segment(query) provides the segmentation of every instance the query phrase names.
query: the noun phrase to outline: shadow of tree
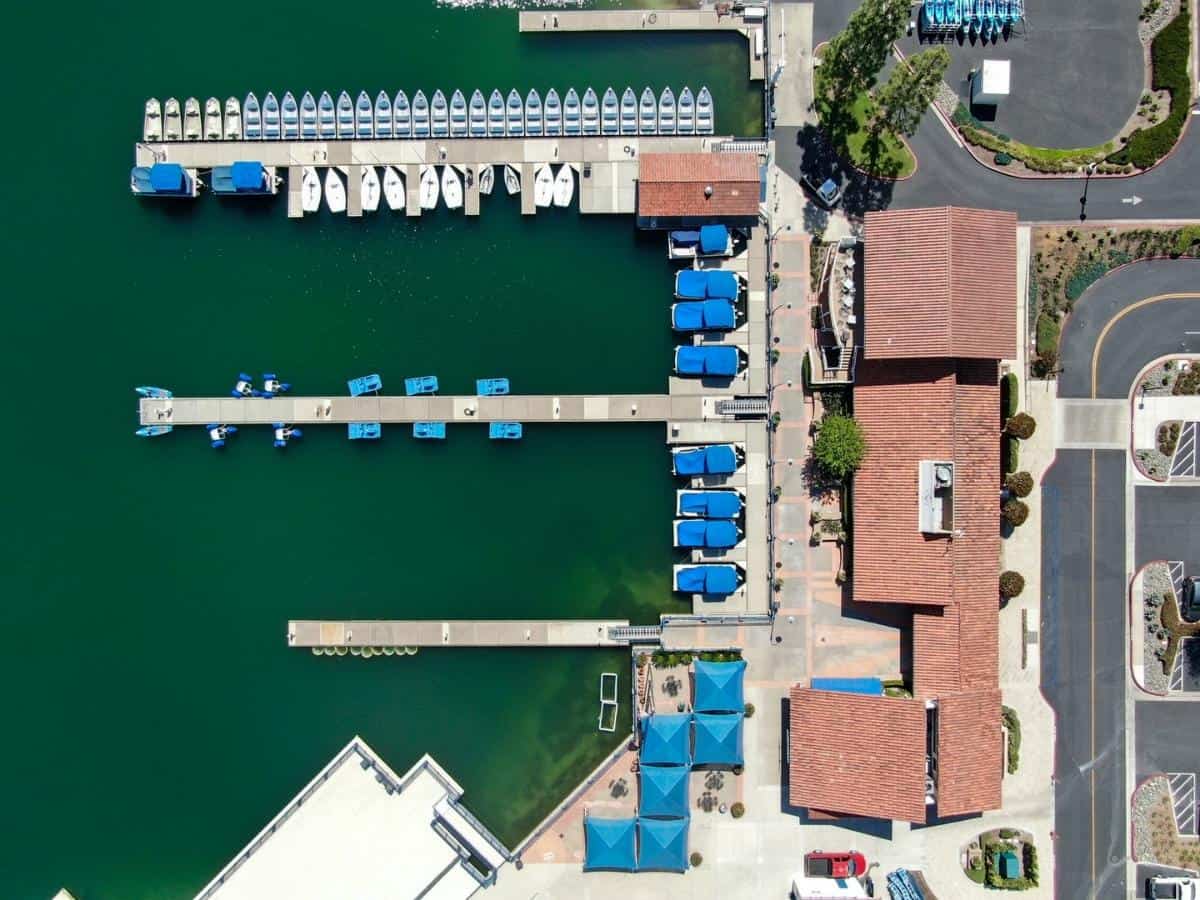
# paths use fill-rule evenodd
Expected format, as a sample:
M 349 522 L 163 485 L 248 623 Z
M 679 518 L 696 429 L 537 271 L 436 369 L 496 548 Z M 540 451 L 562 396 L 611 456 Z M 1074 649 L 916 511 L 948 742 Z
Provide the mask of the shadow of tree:
M 842 207 L 849 216 L 860 217 L 867 211 L 888 209 L 892 201 L 895 183 L 892 179 L 870 176 L 857 170 L 836 150 L 833 142 L 819 127 L 810 124 L 796 130 L 794 151 L 789 155 L 795 157 L 793 176 L 798 178 L 803 174 L 816 184 L 831 176 L 842 189 Z

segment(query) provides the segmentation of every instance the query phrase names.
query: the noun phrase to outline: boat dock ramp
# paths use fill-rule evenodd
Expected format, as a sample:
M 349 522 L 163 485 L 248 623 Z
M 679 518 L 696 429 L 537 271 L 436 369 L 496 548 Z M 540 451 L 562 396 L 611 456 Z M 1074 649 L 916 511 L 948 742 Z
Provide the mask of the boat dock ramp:
M 595 32 L 733 31 L 742 34 L 749 43 L 749 76 L 751 80 L 763 80 L 765 75 L 764 40 L 766 2 L 761 5 L 745 6 L 740 12 L 718 13 L 715 7 L 687 10 L 647 9 L 601 10 L 528 10 L 519 12 L 518 27 L 522 33 Z
M 619 647 L 628 645 L 629 620 L 463 620 L 323 621 L 297 620 L 288 622 L 287 639 L 290 647 Z

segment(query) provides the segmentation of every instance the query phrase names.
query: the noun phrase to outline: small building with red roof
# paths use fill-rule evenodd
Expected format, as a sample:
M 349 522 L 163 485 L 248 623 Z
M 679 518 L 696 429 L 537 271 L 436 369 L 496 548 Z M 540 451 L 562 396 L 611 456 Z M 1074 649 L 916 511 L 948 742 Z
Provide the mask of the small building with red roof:
M 759 214 L 762 179 L 757 155 L 752 153 L 648 153 L 640 156 L 637 189 L 637 219 L 639 227 L 652 229 L 694 226 L 715 222 L 744 226 L 757 224 Z

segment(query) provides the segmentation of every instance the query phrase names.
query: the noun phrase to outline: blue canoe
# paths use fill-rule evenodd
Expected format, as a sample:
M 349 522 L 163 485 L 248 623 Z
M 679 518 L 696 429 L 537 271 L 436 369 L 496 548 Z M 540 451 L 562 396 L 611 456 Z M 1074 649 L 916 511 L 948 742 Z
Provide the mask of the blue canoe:
M 144 426 L 136 430 L 135 434 L 140 437 L 156 437 L 172 432 L 173 425 L 152 425 L 150 426 Z
M 523 428 L 521 423 L 517 422 L 492 422 L 489 426 L 489 438 L 495 440 L 518 440 L 522 438 L 523 434 Z
M 348 438 L 351 440 L 378 440 L 381 436 L 382 430 L 381 423 L 373 422 L 371 423 L 352 423 L 348 424 Z
M 432 375 L 411 377 L 405 379 L 405 391 L 407 396 L 435 393 L 439 389 L 439 385 L 437 377 Z
M 722 444 L 702 447 L 692 447 L 675 450 L 672 454 L 672 470 L 675 475 L 685 476 L 712 474 L 730 474 L 736 471 L 739 464 L 737 452 L 732 444 Z
M 738 295 L 740 286 L 736 274 L 725 270 L 699 270 L 683 269 L 676 274 L 675 295 L 678 299 L 687 300 L 721 299 L 736 300 Z
M 690 548 L 725 549 L 735 546 L 740 538 L 736 525 L 732 521 L 720 520 L 687 519 L 675 521 L 675 543 L 677 547 Z
M 740 579 L 737 567 L 733 565 L 702 565 L 678 568 L 675 574 L 675 591 L 689 593 L 699 593 L 712 596 L 726 596 L 732 593 L 738 588 Z
M 720 345 L 718 346 L 681 346 L 676 348 L 675 359 L 675 372 L 680 375 L 695 376 L 709 376 L 732 377 L 736 375 L 739 369 L 740 360 L 737 347 Z
M 742 499 L 736 491 L 716 490 L 712 491 L 690 491 L 680 492 L 677 503 L 677 515 L 714 519 L 735 519 L 741 514 L 743 506 Z
M 442 440 L 446 439 L 446 423 L 439 421 L 418 421 L 413 423 L 413 437 L 417 439 L 423 439 L 427 440 L 431 439 Z
M 381 378 L 377 373 L 354 378 L 347 381 L 347 386 L 351 397 L 357 397 L 369 393 L 378 392 L 382 387 L 382 382 Z
M 674 330 L 688 332 L 710 330 L 733 330 L 736 326 L 736 312 L 732 302 L 725 299 L 690 301 L 673 304 L 671 311 L 671 325 Z
M 508 378 L 497 377 L 497 378 L 476 379 L 476 390 L 478 395 L 483 396 L 489 396 L 506 395 L 510 393 L 510 387 Z

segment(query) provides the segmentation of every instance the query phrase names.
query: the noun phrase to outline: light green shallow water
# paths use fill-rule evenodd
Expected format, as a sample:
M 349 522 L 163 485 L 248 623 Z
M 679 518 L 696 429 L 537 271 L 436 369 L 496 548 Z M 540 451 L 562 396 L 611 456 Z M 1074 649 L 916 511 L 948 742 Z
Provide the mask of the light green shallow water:
M 377 446 L 350 446 L 339 429 L 316 429 L 287 453 L 274 452 L 265 429 L 242 432 L 218 455 L 195 429 L 150 442 L 134 439 L 135 383 L 160 383 L 186 394 L 225 392 L 238 371 L 278 370 L 303 393 L 340 393 L 347 377 L 379 370 L 393 392 L 406 374 L 438 372 L 445 392 L 468 392 L 475 376 L 505 374 L 522 393 L 663 391 L 672 343 L 667 325 L 670 273 L 660 239 L 639 238 L 629 217 L 608 219 L 555 210 L 522 220 L 516 200 L 494 194 L 474 222 L 440 211 L 413 224 L 396 215 L 287 222 L 283 197 L 264 207 L 240 203 L 140 204 L 128 195 L 127 176 L 144 98 L 313 89 L 480 88 L 708 84 L 716 97 L 719 132 L 756 133 L 762 104 L 745 79 L 746 48 L 740 36 L 518 37 L 514 11 L 453 11 L 418 3 L 226 5 L 109 8 L 71 1 L 10 11 L 4 82 L 24 122 L 50 111 L 45 123 L 5 145 L 5 421 L 6 523 L 0 549 L 0 672 L 7 726 L 0 756 L 7 836 L 0 843 L 0 897 L 43 898 L 65 883 L 82 899 L 189 897 L 356 732 L 400 770 L 428 750 L 466 787 L 468 806 L 513 844 L 615 743 L 595 732 L 599 672 L 620 670 L 622 700 L 629 688 L 626 655 L 596 651 L 432 652 L 404 659 L 317 658 L 284 645 L 288 617 L 627 617 L 643 623 L 683 605 L 669 594 L 672 489 L 661 427 L 529 427 L 522 444 L 491 446 L 481 428 L 454 427 L 444 446 L 415 443 L 397 426 Z

